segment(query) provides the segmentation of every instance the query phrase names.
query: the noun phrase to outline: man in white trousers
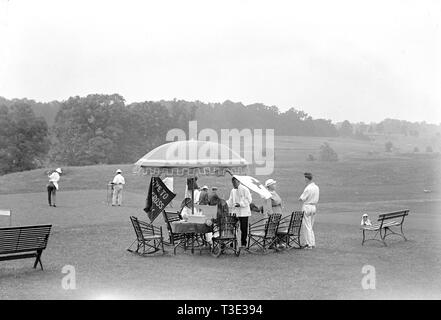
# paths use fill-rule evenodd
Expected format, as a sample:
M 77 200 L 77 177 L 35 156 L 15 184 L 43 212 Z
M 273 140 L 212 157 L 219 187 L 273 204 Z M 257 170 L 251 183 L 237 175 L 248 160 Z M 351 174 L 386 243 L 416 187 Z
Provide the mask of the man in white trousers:
M 125 180 L 120 169 L 118 169 L 114 178 L 112 182 L 113 186 L 112 206 L 117 206 L 115 205 L 121 206 L 122 202 L 122 195 L 123 185 L 125 184 Z
M 316 206 L 319 200 L 319 187 L 312 181 L 313 177 L 311 173 L 304 173 L 305 180 L 306 186 L 302 194 L 299 199 L 302 203 L 302 210 L 304 214 L 303 218 L 304 236 L 306 244 L 305 249 L 311 249 L 315 247 L 315 236 L 313 231 L 313 227 L 315 218 L 316 210 L 317 212 Z

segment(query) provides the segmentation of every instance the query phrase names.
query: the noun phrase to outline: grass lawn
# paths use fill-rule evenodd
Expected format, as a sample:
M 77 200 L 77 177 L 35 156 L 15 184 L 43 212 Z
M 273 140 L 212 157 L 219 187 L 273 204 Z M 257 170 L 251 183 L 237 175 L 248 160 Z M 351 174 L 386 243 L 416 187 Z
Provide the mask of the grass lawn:
M 48 207 L 44 188 L 47 179 L 43 169 L 0 176 L 0 205 L 2 209 L 13 208 L 13 225 L 51 223 L 53 227 L 48 246 L 42 257 L 45 271 L 32 269 L 33 259 L 0 262 L 0 299 L 99 299 L 104 298 L 131 299 L 420 299 L 441 299 L 441 239 L 439 235 L 441 204 L 439 159 L 396 155 L 383 155 L 370 159 L 362 157 L 371 145 L 360 142 L 352 145 L 339 140 L 335 142 L 342 158 L 338 163 L 306 162 L 299 152 L 310 153 L 300 140 L 279 138 L 276 145 L 277 162 L 273 178 L 278 181 L 278 189 L 285 202 L 285 213 L 298 209 L 297 198 L 303 187 L 301 172 L 312 170 L 321 189 L 321 200 L 315 227 L 317 246 L 316 250 L 295 250 L 259 255 L 244 253 L 237 257 L 231 255 L 214 258 L 206 253 L 192 255 L 181 251 L 175 256 L 169 247 L 165 256 L 140 257 L 125 251 L 135 237 L 129 218 L 130 214 L 147 221 L 144 208 L 148 178 L 130 174 L 131 165 L 113 166 L 67 167 L 61 179 L 56 208 Z M 408 207 L 411 213 L 405 224 L 405 232 L 409 241 L 390 238 L 388 248 L 372 241 L 362 247 L 359 226 L 361 213 L 368 212 L 373 220 L 378 213 Z M 124 170 L 127 182 L 122 207 L 111 207 L 106 204 L 106 182 L 110 180 L 118 166 Z M 62 289 L 62 267 L 69 264 L 75 267 L 77 290 Z M 366 265 L 374 266 L 376 273 L 376 290 L 362 289 L 362 268 Z M 230 187 L 229 178 L 201 178 L 202 184 L 217 184 L 226 195 Z M 184 179 L 176 179 L 175 189 L 181 201 Z M 309 145 L 321 143 L 325 139 L 311 138 Z M 6 225 L 9 219 L 0 216 L 0 225 Z M 256 204 L 260 204 L 260 199 L 253 193 Z M 431 189 L 433 193 L 424 193 L 423 189 Z M 164 225 L 161 216 L 156 223 Z M 268 177 L 257 177 L 262 181 Z

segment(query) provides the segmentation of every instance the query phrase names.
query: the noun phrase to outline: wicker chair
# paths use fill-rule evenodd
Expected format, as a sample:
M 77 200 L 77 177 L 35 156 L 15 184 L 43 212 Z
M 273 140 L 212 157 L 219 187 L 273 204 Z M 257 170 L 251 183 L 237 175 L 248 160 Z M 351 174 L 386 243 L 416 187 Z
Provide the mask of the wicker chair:
M 222 254 L 228 251 L 232 251 L 236 256 L 240 256 L 240 247 L 239 249 L 236 235 L 237 231 L 237 223 L 238 219 L 234 216 L 222 216 L 217 218 L 214 225 L 213 231 L 212 244 L 213 242 L 211 252 L 213 256 L 218 257 Z

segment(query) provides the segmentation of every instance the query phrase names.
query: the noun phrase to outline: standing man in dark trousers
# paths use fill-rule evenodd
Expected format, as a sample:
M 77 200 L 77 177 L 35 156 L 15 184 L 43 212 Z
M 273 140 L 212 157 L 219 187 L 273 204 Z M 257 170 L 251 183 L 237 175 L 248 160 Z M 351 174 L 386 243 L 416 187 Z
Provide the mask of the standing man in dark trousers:
M 48 199 L 49 206 L 57 207 L 56 206 L 56 192 L 58 189 L 58 181 L 60 180 L 60 176 L 62 172 L 61 168 L 58 168 L 54 171 L 49 175 L 48 174 L 49 180 L 49 184 L 47 185 Z
M 229 207 L 232 214 L 235 214 L 238 218 L 240 223 L 241 239 L 241 246 L 243 247 L 247 246 L 248 220 L 251 215 L 250 204 L 252 201 L 251 192 L 244 186 L 234 177 L 232 179 L 233 189 L 231 190 L 229 199 L 226 201 Z

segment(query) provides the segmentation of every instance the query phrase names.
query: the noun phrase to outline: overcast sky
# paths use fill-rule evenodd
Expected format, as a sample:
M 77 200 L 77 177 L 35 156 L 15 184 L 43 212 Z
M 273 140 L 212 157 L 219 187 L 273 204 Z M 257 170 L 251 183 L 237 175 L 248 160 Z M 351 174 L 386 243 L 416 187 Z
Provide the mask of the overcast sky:
M 387 117 L 415 121 L 441 123 L 441 30 L 441 1 L 372 1 L 239 1 L 182 0 L 178 1 L 39 1 L 0 0 L 0 95 L 10 99 L 27 97 L 39 101 L 64 100 L 70 96 L 94 93 L 120 93 L 128 102 L 167 99 L 199 100 L 205 102 L 222 102 L 228 99 L 246 104 L 258 102 L 278 106 L 282 111 L 292 107 L 304 110 L 315 118 L 326 118 L 335 121 L 379 121 Z

